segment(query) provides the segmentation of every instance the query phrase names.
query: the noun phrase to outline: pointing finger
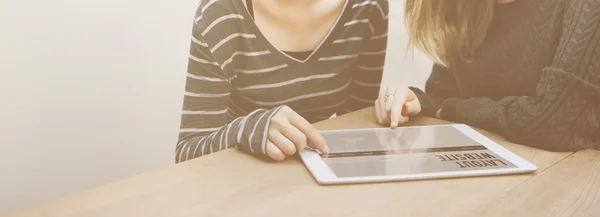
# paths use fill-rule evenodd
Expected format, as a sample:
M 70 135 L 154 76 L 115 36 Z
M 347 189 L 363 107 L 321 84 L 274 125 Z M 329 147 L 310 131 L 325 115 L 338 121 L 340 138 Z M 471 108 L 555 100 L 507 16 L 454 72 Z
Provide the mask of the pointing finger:
M 329 149 L 325 140 L 317 130 L 307 121 L 301 116 L 294 112 L 288 113 L 288 118 L 291 124 L 299 130 L 306 136 L 307 140 L 307 144 L 312 147 L 317 149 L 324 153 L 327 153 Z
M 391 128 L 394 129 L 398 127 L 399 123 L 406 121 L 406 117 L 403 117 L 402 112 L 404 105 L 406 101 L 406 95 L 407 95 L 405 91 L 400 92 L 396 94 L 398 95 L 394 98 L 394 101 L 391 112 L 390 111 L 391 123 Z

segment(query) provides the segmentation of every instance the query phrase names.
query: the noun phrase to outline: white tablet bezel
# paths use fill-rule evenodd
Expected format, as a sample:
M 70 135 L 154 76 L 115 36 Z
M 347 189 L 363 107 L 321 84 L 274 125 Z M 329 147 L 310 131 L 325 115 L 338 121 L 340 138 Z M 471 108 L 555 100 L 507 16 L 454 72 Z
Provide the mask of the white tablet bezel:
M 448 124 L 446 125 L 420 126 L 412 126 L 404 128 L 429 128 L 453 126 L 465 135 L 478 142 L 490 150 L 513 164 L 517 167 L 515 168 L 483 169 L 479 170 L 440 172 L 418 174 L 400 175 L 374 176 L 354 177 L 337 177 L 317 152 L 310 149 L 306 149 L 299 151 L 302 160 L 317 182 L 321 184 L 336 184 L 359 183 L 395 181 L 420 180 L 426 179 L 449 178 L 477 176 L 502 175 L 536 172 L 537 168 L 536 166 L 505 148 L 466 125 L 462 124 Z M 325 130 L 319 132 L 346 132 L 350 133 L 358 131 L 380 130 L 390 128 L 368 128 L 366 129 L 338 130 Z

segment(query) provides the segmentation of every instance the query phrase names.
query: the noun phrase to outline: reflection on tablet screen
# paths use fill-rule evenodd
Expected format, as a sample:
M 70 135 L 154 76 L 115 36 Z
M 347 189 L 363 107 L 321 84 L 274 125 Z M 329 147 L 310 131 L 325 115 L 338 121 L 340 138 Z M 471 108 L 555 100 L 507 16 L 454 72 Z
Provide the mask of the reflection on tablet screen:
M 337 177 L 375 176 L 384 175 L 402 175 L 416 173 L 428 173 L 450 171 L 475 170 L 489 168 L 512 168 L 517 167 L 508 161 L 495 154 L 484 146 L 475 141 L 452 126 L 442 126 L 438 127 L 419 127 L 399 128 L 395 130 L 387 129 L 382 129 L 352 132 L 328 132 L 323 134 L 330 148 L 329 154 L 320 155 Z

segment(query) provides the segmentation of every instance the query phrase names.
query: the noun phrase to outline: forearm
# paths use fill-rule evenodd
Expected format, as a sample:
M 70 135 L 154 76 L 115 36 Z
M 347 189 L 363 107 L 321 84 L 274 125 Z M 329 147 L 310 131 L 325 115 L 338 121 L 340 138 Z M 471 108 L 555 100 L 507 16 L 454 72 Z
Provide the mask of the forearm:
M 240 126 L 241 118 L 219 128 L 209 128 L 203 129 L 199 128 L 193 129 L 181 129 L 180 137 L 176 149 L 176 163 L 178 163 L 192 159 L 229 148 L 235 146 L 237 142 L 236 140 L 236 136 Z M 205 131 L 207 132 L 200 132 Z
M 260 155 L 266 155 L 265 151 L 266 137 L 272 116 L 279 110 L 279 107 L 268 110 L 256 110 L 247 116 L 239 117 L 225 125 L 214 128 L 210 126 L 203 128 L 182 128 L 179 141 L 177 145 L 176 154 L 176 162 L 181 162 L 216 152 L 229 148 L 235 147 L 244 152 Z
M 513 142 L 525 144 L 548 150 L 561 151 L 569 151 L 593 148 L 595 134 L 600 131 L 598 116 L 598 99 L 600 99 L 600 86 L 593 84 L 564 71 L 548 68 L 545 75 L 548 76 L 547 82 L 552 88 L 541 87 L 547 91 L 541 92 L 534 97 L 526 96 L 508 96 L 498 100 L 494 100 L 487 98 L 469 98 L 465 99 L 451 98 L 444 101 L 441 110 L 441 118 L 450 121 L 463 123 L 500 133 Z

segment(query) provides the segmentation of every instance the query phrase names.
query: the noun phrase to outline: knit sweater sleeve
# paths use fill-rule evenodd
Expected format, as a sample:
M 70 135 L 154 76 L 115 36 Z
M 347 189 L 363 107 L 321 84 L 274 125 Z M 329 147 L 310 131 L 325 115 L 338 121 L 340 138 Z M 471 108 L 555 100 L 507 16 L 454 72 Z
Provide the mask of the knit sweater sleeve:
M 600 100 L 600 0 L 574 0 L 569 2 L 567 14 L 573 15 L 564 17 L 562 36 L 559 43 L 552 63 L 543 68 L 540 80 L 537 86 L 535 95 L 529 96 L 509 96 L 496 100 L 488 98 L 447 98 L 441 105 L 441 118 L 463 123 L 501 133 L 510 140 L 539 148 L 556 151 L 569 151 L 593 148 L 600 149 L 600 122 L 599 114 Z
M 420 115 L 435 118 L 442 103 L 447 99 L 457 97 L 460 95 L 458 87 L 453 74 L 452 69 L 435 64 L 428 79 L 427 80 L 425 86 L 425 92 L 418 88 L 414 87 L 409 87 L 416 95 L 421 105 L 421 109 Z

